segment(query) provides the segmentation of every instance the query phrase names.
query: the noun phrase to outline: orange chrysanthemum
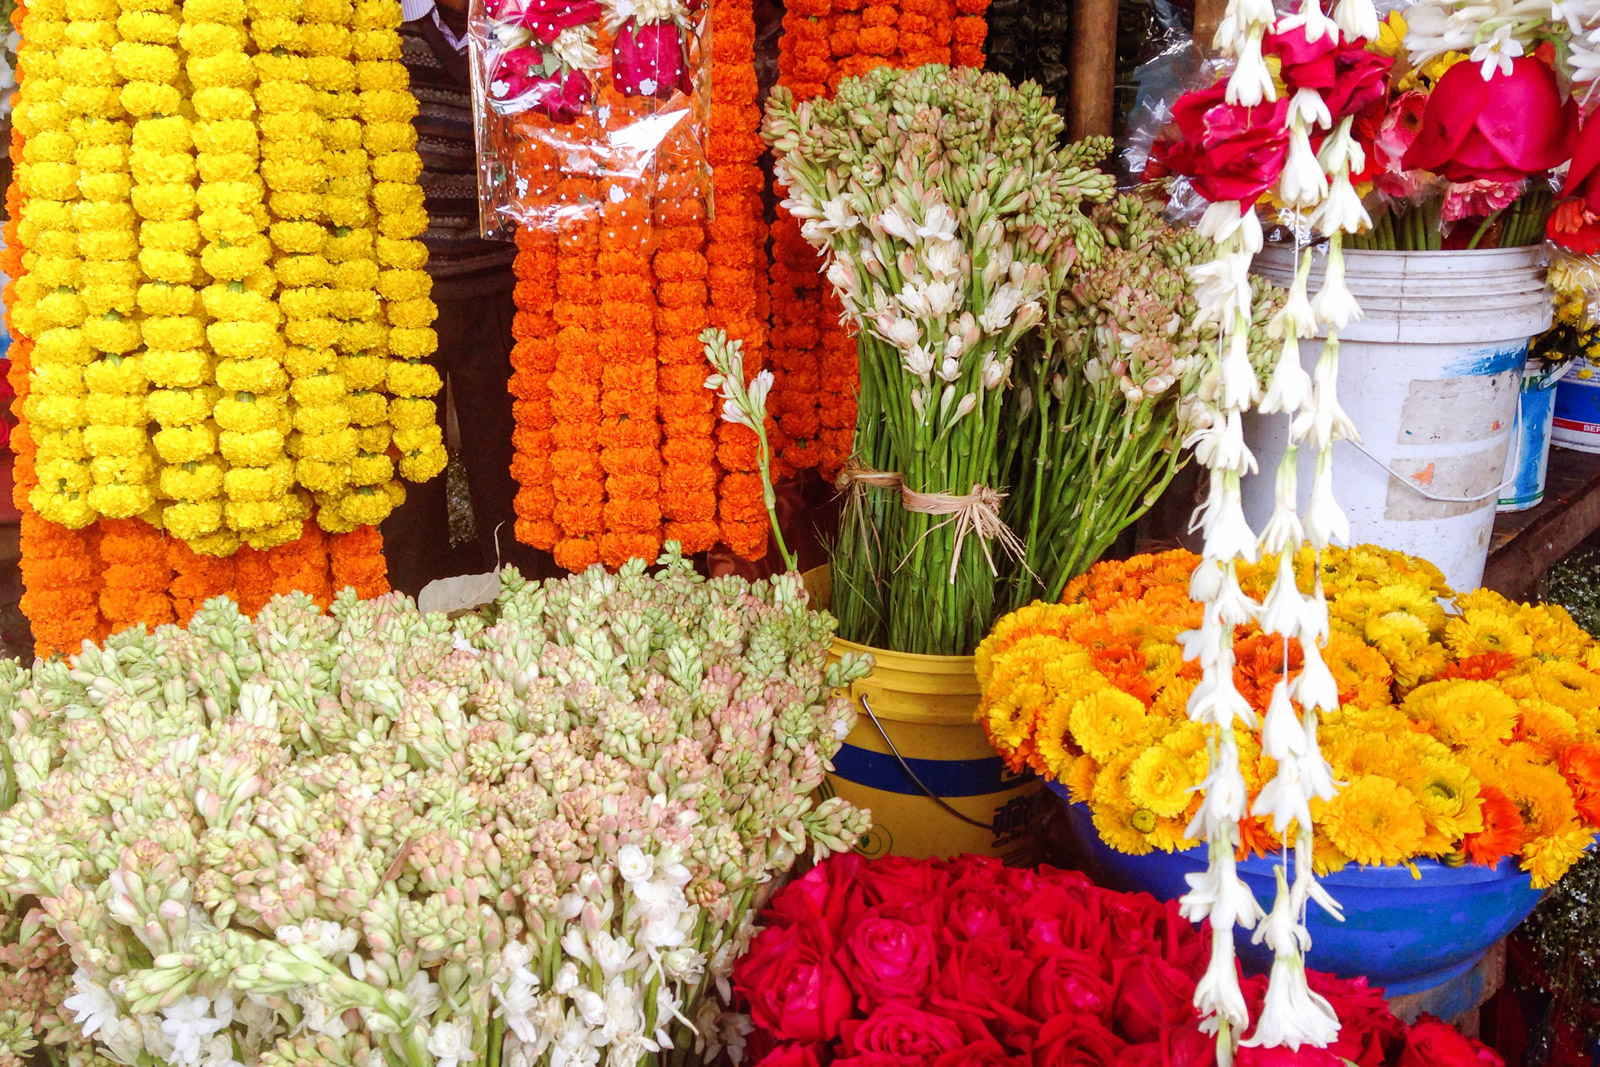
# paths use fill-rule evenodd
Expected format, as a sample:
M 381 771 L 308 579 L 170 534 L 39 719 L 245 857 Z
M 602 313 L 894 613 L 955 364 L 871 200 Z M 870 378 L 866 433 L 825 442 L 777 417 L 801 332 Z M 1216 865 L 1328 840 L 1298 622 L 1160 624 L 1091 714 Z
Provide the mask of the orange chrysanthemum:
M 1466 835 L 1463 842 L 1463 851 L 1472 863 L 1483 866 L 1496 866 L 1503 858 L 1519 853 L 1525 841 L 1525 828 L 1516 804 L 1500 790 L 1492 786 L 1480 786 L 1484 828 L 1480 833 Z

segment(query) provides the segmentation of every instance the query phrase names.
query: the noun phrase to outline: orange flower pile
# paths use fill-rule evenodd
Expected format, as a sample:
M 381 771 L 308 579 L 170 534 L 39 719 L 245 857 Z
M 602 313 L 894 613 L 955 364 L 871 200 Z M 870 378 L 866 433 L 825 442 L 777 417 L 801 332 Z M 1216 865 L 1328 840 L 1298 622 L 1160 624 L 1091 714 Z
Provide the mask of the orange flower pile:
M 1319 744 L 1342 787 L 1330 801 L 1312 801 L 1317 869 L 1333 871 L 1347 864 L 1402 865 L 1423 857 L 1489 865 L 1514 857 L 1539 889 L 1558 881 L 1600 829 L 1600 647 L 1556 605 L 1517 605 L 1485 589 L 1454 597 L 1435 568 L 1399 553 L 1363 546 L 1324 552 L 1321 572 L 1332 628 L 1321 656 L 1339 687 L 1340 708 L 1320 721 Z M 983 695 L 980 717 L 992 741 L 1013 769 L 1029 767 L 1066 785 L 1072 799 L 1088 804 L 1102 839 L 1131 854 L 1194 847 L 1186 834 L 1207 768 L 1208 731 L 1186 714 L 1201 672 L 1183 657 L 1178 635 L 1199 625 L 1201 610 L 1187 595 L 1196 555 L 1174 552 L 1100 564 L 1068 586 L 1061 605 L 1035 604 L 1003 618 L 976 654 Z M 1234 685 L 1260 717 L 1278 685 L 1302 668 L 1298 643 L 1285 662 L 1285 640 L 1251 624 L 1236 631 Z M 1277 772 L 1252 730 L 1239 731 L 1241 769 L 1253 797 Z M 1240 588 L 1260 601 L 1278 567 L 1275 559 L 1241 568 Z M 1245 849 L 1263 853 L 1278 847 L 1269 827 L 1253 815 L 1241 824 Z M 1300 586 L 1310 591 L 1315 563 L 1309 549 L 1296 560 Z
M 801 236 L 798 222 L 780 208 L 771 228 L 773 262 L 770 275 L 771 357 L 776 380 L 768 405 L 777 430 L 772 436 L 779 477 L 814 468 L 830 479 L 846 463 L 852 451 L 859 375 L 855 338 L 842 325 L 842 307 L 823 277 L 820 257 Z M 786 7 L 779 56 L 779 82 L 803 101 L 833 92 L 844 77 L 854 77 L 886 63 L 906 70 L 929 64 L 982 67 L 988 0 L 796 0 Z

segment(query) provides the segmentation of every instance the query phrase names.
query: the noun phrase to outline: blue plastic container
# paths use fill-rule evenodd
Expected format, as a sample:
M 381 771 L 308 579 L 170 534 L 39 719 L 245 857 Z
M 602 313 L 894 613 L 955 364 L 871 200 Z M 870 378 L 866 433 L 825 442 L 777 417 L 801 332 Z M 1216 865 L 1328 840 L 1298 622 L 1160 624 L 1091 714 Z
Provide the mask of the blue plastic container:
M 1335 922 L 1313 904 L 1307 923 L 1313 942 L 1306 959 L 1310 967 L 1344 977 L 1363 976 L 1395 997 L 1435 988 L 1472 970 L 1488 949 L 1522 923 L 1543 894 L 1531 888 L 1530 877 L 1509 858 L 1493 869 L 1470 865 L 1454 869 L 1429 860 L 1418 860 L 1419 879 L 1404 867 L 1349 867 L 1320 880 L 1344 910 L 1345 922 Z M 1145 891 L 1166 902 L 1188 891 L 1184 875 L 1203 871 L 1208 865 L 1203 847 L 1172 854 L 1157 851 L 1140 857 L 1119 853 L 1100 840 L 1086 804 L 1067 804 L 1069 822 L 1091 876 L 1100 884 L 1126 891 Z M 1275 892 L 1274 859 L 1251 857 L 1239 866 L 1241 876 L 1265 909 L 1271 906 Z M 1270 953 L 1240 932 L 1239 953 L 1249 970 L 1262 972 L 1270 965 Z M 1065 799 L 1065 788 L 1051 781 L 1050 788 Z
M 1580 360 L 1576 368 L 1565 376 L 1557 386 L 1553 422 L 1552 439 L 1555 444 L 1575 450 L 1592 453 L 1600 452 L 1600 371 L 1586 360 Z

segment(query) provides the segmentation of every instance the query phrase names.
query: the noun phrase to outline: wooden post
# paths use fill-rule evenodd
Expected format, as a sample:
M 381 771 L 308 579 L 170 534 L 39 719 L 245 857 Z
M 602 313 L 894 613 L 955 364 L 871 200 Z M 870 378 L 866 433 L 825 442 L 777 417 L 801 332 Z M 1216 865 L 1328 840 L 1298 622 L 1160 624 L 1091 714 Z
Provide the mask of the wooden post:
M 1227 0 L 1195 0 L 1194 41 L 1202 55 L 1209 55 L 1213 50 L 1213 38 L 1227 6 Z
M 1074 140 L 1089 136 L 1109 136 L 1113 131 L 1114 95 L 1116 79 L 1117 25 L 1117 0 L 1074 0 L 1071 28 L 1071 79 L 1068 104 L 1068 136 Z

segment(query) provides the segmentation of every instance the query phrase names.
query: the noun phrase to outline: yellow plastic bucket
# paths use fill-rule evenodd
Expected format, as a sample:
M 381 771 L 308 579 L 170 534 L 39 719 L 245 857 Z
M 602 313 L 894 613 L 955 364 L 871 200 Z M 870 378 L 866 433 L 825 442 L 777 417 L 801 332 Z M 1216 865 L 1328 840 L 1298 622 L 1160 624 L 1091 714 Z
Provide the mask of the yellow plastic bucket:
M 823 796 L 837 795 L 872 813 L 873 827 L 856 850 L 867 856 L 894 855 L 916 858 L 977 854 L 996 856 L 1013 863 L 1031 863 L 1033 814 L 1041 785 L 1034 776 L 1011 774 L 975 720 L 980 693 L 972 656 L 927 656 L 880 649 L 836 638 L 830 654 L 835 659 L 850 651 L 874 656 L 874 673 L 850 686 L 860 718 L 834 759 L 834 769 L 820 789 Z M 818 568 L 803 575 L 814 601 L 825 607 L 830 587 L 828 568 Z

